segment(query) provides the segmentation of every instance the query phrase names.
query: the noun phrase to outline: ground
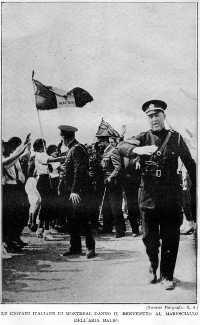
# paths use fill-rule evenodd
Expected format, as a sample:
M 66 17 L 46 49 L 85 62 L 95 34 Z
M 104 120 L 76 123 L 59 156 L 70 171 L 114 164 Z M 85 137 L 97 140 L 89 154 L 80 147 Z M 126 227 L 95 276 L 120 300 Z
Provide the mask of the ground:
M 93 259 L 89 260 L 84 256 L 69 258 L 61 255 L 68 248 L 69 242 L 69 236 L 65 235 L 65 240 L 59 241 L 46 241 L 36 238 L 35 235 L 25 232 L 22 239 L 29 244 L 20 254 L 13 254 L 12 258 L 3 260 L 3 303 L 121 303 L 196 303 L 196 251 L 194 235 L 182 235 L 179 250 L 175 273 L 176 287 L 174 291 L 166 291 L 160 283 L 154 284 L 149 284 L 149 279 L 148 268 L 149 266 L 141 236 L 134 238 L 129 231 L 125 237 L 117 239 L 112 235 L 98 235 L 96 238 L 96 248 L 97 256 Z M 83 237 L 83 250 L 85 250 L 84 241 Z

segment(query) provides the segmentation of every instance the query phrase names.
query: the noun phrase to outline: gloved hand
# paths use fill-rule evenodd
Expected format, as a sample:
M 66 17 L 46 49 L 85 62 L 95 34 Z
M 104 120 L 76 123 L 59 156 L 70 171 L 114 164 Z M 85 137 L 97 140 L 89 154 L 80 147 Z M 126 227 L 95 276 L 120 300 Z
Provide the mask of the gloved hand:
M 72 200 L 72 204 L 75 206 L 76 206 L 80 203 L 81 199 L 82 198 L 78 195 L 80 194 L 75 193 L 71 193 L 69 199 L 70 200 Z
M 132 152 L 138 155 L 151 155 L 159 148 L 155 145 L 149 145 L 151 146 L 146 146 L 138 147 L 134 148 Z

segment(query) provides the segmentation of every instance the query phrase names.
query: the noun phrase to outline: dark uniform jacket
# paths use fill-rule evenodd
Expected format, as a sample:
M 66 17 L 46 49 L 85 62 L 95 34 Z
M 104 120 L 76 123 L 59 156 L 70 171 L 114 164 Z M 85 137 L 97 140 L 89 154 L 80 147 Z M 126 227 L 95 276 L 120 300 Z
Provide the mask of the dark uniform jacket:
M 140 209 L 154 209 L 158 207 L 164 209 L 171 211 L 181 211 L 181 190 L 179 178 L 177 173 L 178 165 L 178 157 L 180 157 L 186 168 L 192 182 L 193 210 L 194 214 L 196 210 L 195 201 L 196 203 L 196 166 L 194 161 L 192 158 L 188 148 L 182 137 L 178 132 L 171 130 L 171 136 L 163 152 L 160 157 L 154 155 L 150 157 L 148 156 L 140 156 L 141 174 L 141 183 L 139 197 Z M 169 130 L 164 129 L 158 132 L 149 131 L 141 133 L 134 138 L 139 142 L 139 146 L 145 146 L 155 144 L 159 149 L 166 138 Z M 146 175 L 144 171 L 145 163 L 152 160 L 154 162 L 158 163 L 159 173 L 160 177 Z
M 68 146 L 69 149 L 66 155 L 66 158 L 64 166 L 64 172 L 63 174 L 61 184 L 62 182 L 62 191 L 74 193 L 78 193 L 79 194 L 84 193 L 88 190 L 89 178 L 89 165 L 88 154 L 86 148 L 75 139 Z M 64 190 L 63 188 L 64 185 Z

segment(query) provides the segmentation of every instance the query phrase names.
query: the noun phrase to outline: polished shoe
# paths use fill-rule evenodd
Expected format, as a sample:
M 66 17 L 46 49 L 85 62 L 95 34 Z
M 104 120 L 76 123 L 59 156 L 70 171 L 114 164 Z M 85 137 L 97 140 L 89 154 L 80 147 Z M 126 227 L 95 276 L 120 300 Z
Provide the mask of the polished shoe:
M 163 278 L 161 282 L 162 286 L 163 285 L 165 290 L 173 290 L 175 288 L 175 284 L 173 280 L 169 280 L 165 278 Z
M 116 233 L 115 237 L 118 238 L 125 237 L 125 233 Z
M 89 249 L 91 250 L 87 249 L 86 252 L 86 258 L 88 259 L 92 258 L 96 256 L 95 251 L 94 249 Z
M 75 250 L 71 250 L 70 248 L 70 250 L 65 252 L 65 253 L 62 254 L 62 256 L 68 256 L 77 255 L 81 255 L 82 253 L 82 251 Z

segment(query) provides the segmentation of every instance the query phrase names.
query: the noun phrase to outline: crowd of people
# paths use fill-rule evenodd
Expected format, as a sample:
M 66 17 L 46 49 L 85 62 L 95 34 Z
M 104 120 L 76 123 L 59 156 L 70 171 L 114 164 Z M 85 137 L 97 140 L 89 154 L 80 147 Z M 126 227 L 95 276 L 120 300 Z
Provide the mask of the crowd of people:
M 46 240 L 56 240 L 54 234 L 70 233 L 70 249 L 62 255 L 82 254 L 81 235 L 85 235 L 86 243 L 86 258 L 92 258 L 96 255 L 94 234 L 112 234 L 119 238 L 126 236 L 126 215 L 134 237 L 138 236 L 143 232 L 143 239 L 150 262 L 150 268 L 153 275 L 152 283 L 157 282 L 158 252 L 160 238 L 157 229 L 159 224 L 163 244 L 162 249 L 163 254 L 161 269 L 162 276 L 167 282 L 168 288 L 172 288 L 173 275 L 178 247 L 179 233 L 183 212 L 190 225 L 184 232 L 188 234 L 193 232 L 194 228 L 192 224 L 195 220 L 194 205 L 192 199 L 194 191 L 194 168 L 195 164 L 183 139 L 179 136 L 177 149 L 175 143 L 177 132 L 165 130 L 163 122 L 164 118 L 165 103 L 161 101 L 153 101 L 143 104 L 143 110 L 150 119 L 151 132 L 144 132 L 125 141 L 123 137 L 118 137 L 115 132 L 105 131 L 97 135 L 96 143 L 81 145 L 74 136 L 77 131 L 75 127 L 63 125 L 59 127 L 61 138 L 61 143 L 47 145 L 45 139 L 39 138 L 32 143 L 29 133 L 24 142 L 18 137 L 13 137 L 6 142 L 2 141 L 3 227 L 3 258 L 9 257 L 11 253 L 21 252 L 26 243 L 22 241 L 21 236 L 25 226 L 39 238 Z M 178 157 L 177 150 L 188 172 L 183 175 L 180 170 L 176 183 L 176 177 L 178 168 L 177 161 Z M 182 197 L 175 203 L 177 187 L 181 188 Z M 158 192 L 154 187 L 161 179 L 163 183 Z M 152 158 L 157 149 L 158 154 L 156 160 Z M 164 214 L 166 218 L 160 221 L 160 215 Z M 159 199 L 158 207 L 154 202 Z M 163 196 L 167 200 L 163 204 Z M 163 158 L 161 163 L 159 155 Z M 173 186 L 170 181 L 172 176 Z
M 60 144 L 56 145 L 54 144 L 47 146 L 45 139 L 37 138 L 32 145 L 29 138 L 22 145 L 22 140 L 18 137 L 13 137 L 6 142 L 2 141 L 3 163 L 3 237 L 4 252 L 19 252 L 24 244 L 20 238 L 24 226 L 28 226 L 31 231 L 36 233 L 37 237 L 47 240 L 56 240 L 51 234 L 67 232 L 67 219 L 65 203 L 61 196 L 60 189 L 62 175 L 64 167 L 67 148 Z M 85 144 L 89 161 L 88 167 L 89 181 L 87 190 L 90 196 L 90 202 L 88 212 L 90 222 L 94 231 L 100 234 L 112 233 L 115 226 L 116 232 L 116 237 L 121 237 L 125 235 L 125 221 L 124 217 L 127 213 L 134 234 L 138 236 L 140 220 L 137 201 L 136 197 L 134 203 L 131 199 L 131 190 L 122 187 L 121 181 L 114 174 L 114 182 L 110 183 L 109 187 L 106 185 L 105 176 L 112 178 L 112 165 L 106 167 L 106 157 L 102 158 L 105 147 L 112 151 L 117 145 L 119 139 L 111 137 L 103 137 L 102 141 L 96 142 L 91 145 Z M 116 154 L 111 156 L 115 161 L 113 170 L 120 171 L 121 165 L 121 160 L 117 161 Z M 134 179 L 135 186 L 139 186 L 139 172 L 136 180 Z M 127 200 L 130 200 L 129 209 L 129 213 L 127 206 Z M 103 199 L 104 190 L 106 189 L 106 194 Z M 137 196 L 138 187 L 134 192 Z M 12 234 L 8 234 L 11 230 Z M 102 208 L 100 213 L 101 203 Z

